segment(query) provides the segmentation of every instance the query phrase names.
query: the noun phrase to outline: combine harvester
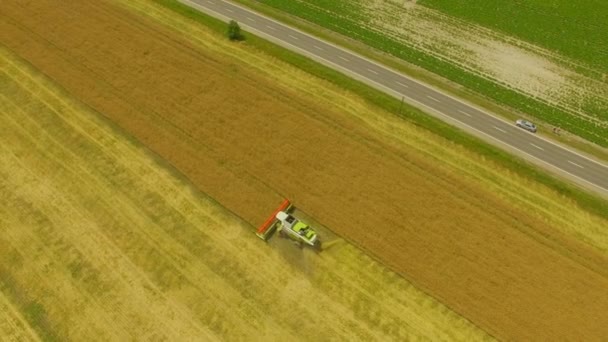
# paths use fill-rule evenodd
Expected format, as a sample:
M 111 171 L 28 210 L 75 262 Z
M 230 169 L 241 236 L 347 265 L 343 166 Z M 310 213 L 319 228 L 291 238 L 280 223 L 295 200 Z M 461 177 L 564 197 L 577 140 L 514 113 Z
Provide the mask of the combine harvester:
M 287 198 L 259 228 L 256 233 L 256 235 L 265 241 L 270 237 L 275 229 L 278 229 L 281 236 L 288 237 L 297 242 L 300 246 L 306 244 L 316 248 L 320 248 L 320 242 L 317 233 L 308 225 L 289 213 L 293 208 L 293 207 Z

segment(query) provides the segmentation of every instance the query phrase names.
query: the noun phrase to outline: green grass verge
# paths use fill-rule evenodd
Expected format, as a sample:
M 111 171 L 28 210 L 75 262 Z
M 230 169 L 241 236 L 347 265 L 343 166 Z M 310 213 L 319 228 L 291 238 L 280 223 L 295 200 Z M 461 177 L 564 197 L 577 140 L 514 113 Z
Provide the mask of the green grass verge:
M 269 55 L 352 92 L 356 94 L 370 103 L 391 113 L 398 113 L 405 120 L 445 138 L 493 161 L 499 165 L 554 189 L 563 195 L 573 200 L 580 206 L 586 210 L 601 217 L 608 219 L 608 202 L 602 198 L 563 181 L 530 164 L 524 160 L 489 144 L 463 131 L 406 104 L 400 109 L 401 102 L 393 97 L 352 78 L 301 55 L 286 49 L 249 33 L 245 32 L 245 43 Z M 151 0 L 175 12 L 204 25 L 220 34 L 225 35 L 227 30 L 227 24 L 217 19 L 200 12 L 175 0 Z
M 351 1 L 341 0 L 328 1 L 322 0 L 294 1 L 272 0 L 265 0 L 262 6 L 250 0 L 237 0 L 237 2 L 260 9 L 262 7 L 271 7 L 299 17 L 317 25 L 362 42 L 370 46 L 442 76 L 477 93 L 536 118 L 552 126 L 558 126 L 571 133 L 604 147 L 608 147 L 608 137 L 605 133 L 605 129 L 598 127 L 578 116 L 572 115 L 560 109 L 541 102 L 491 81 L 469 73 L 448 62 L 439 59 L 393 40 L 387 36 L 365 28 L 362 24 L 367 20 L 359 5 Z M 604 111 L 589 107 L 589 112 L 600 117 L 605 116 Z

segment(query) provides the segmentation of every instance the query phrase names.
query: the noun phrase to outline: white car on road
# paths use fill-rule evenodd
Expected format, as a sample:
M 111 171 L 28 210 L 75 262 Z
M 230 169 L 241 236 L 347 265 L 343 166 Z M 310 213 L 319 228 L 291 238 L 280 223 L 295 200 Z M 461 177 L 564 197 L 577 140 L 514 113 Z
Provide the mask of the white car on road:
M 523 119 L 518 119 L 516 122 L 516 126 L 520 127 L 533 133 L 535 133 L 537 132 L 537 128 L 533 123 Z

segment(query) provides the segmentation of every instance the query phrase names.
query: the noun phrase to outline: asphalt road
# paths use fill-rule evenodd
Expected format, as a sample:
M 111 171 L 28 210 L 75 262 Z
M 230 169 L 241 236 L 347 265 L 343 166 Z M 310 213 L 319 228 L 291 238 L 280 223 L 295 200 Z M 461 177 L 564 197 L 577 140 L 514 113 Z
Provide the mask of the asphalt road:
M 185 4 L 225 21 L 232 19 L 238 21 L 241 27 L 246 30 L 311 58 L 351 76 L 407 102 L 447 122 L 464 129 L 488 142 L 503 148 L 547 169 L 571 180 L 608 198 L 608 166 L 537 135 L 516 127 L 513 122 L 506 121 L 422 83 L 352 52 L 295 29 L 248 9 L 223 0 L 180 0 Z

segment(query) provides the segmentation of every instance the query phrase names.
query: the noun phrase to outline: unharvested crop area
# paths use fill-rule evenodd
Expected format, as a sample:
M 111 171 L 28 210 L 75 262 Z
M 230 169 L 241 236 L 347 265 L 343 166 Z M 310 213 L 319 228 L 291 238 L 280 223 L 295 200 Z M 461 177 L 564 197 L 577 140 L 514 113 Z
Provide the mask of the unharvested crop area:
M 601 27 L 605 25 L 606 19 L 598 26 L 593 24 L 602 20 L 590 15 L 590 22 L 580 26 L 584 28 L 564 34 L 563 17 L 554 17 L 536 22 L 530 18 L 533 11 L 517 2 L 508 3 L 506 12 L 493 1 L 478 2 L 470 12 L 467 5 L 470 1 L 449 1 L 447 14 L 408 0 L 365 0 L 351 1 L 297 0 L 293 1 L 267 0 L 266 4 L 357 40 L 454 81 L 480 94 L 491 98 L 552 125 L 557 126 L 604 147 L 608 146 L 608 86 L 605 66 L 598 65 L 598 59 L 606 58 L 606 51 L 601 52 L 596 58 L 580 58 L 581 55 L 594 56 L 593 50 L 578 49 L 579 55 L 567 54 L 563 55 L 553 49 L 551 44 L 534 45 L 539 40 L 521 32 L 546 32 L 545 39 L 557 44 L 562 41 L 581 42 L 577 37 L 589 30 L 595 30 L 586 43 L 604 51 L 608 41 Z M 497 23 L 508 23 L 512 26 L 502 25 L 503 33 L 480 26 L 492 17 L 488 16 L 483 20 L 463 20 L 450 15 L 454 12 L 467 12 L 466 18 L 486 16 L 486 7 L 495 7 L 489 12 L 502 18 Z M 556 6 L 563 12 L 580 2 L 566 2 L 571 5 Z M 569 45 L 564 49 L 573 53 L 576 49 Z M 511 12 L 515 13 L 519 21 L 511 19 Z M 527 25 L 513 26 L 526 20 Z M 443 8 L 440 4 L 430 1 L 435 6 Z
M 322 340 L 336 335 L 346 340 L 399 340 L 419 338 L 438 340 L 490 339 L 488 335 L 403 279 L 371 259 L 356 248 L 339 240 L 320 257 L 312 252 L 288 246 L 281 249 L 271 249 L 254 236 L 252 227 L 195 189 L 182 177 L 142 146 L 128 139 L 99 115 L 71 98 L 12 54 L 0 50 L 0 244 L 0 340 L 172 340 L 250 340 L 255 337 L 268 340 Z
M 330 280 L 326 288 L 327 296 L 345 296 L 342 313 L 361 317 L 361 336 L 402 338 L 409 330 L 402 321 L 378 325 L 385 313 L 393 313 L 393 297 L 407 288 L 420 288 L 438 300 L 429 305 L 439 307 L 436 320 L 412 316 L 407 326 L 427 326 L 431 332 L 441 320 L 454 321 L 443 338 L 471 339 L 484 337 L 475 328 L 438 304 L 442 303 L 480 328 L 501 339 L 597 339 L 608 334 L 608 327 L 599 319 L 608 309 L 608 273 L 606 221 L 583 211 L 554 192 L 508 172 L 474 154 L 376 109 L 341 90 L 242 45 L 230 44 L 202 28 L 144 0 L 116 1 L 85 1 L 63 5 L 49 0 L 26 3 L 7 0 L 0 12 L 0 41 L 73 95 L 129 133 L 180 171 L 199 189 L 243 219 L 239 225 L 259 224 L 284 195 L 294 201 L 299 207 L 400 274 L 412 284 L 384 294 L 367 287 L 370 269 L 360 266 L 372 261 L 351 247 L 332 248 L 318 255 L 305 254 L 305 265 L 293 266 L 308 277 L 294 281 L 281 295 L 287 308 L 299 304 L 286 294 L 315 277 Z M 259 267 L 274 269 L 281 253 L 262 244 L 243 228 L 232 230 L 212 224 L 213 216 L 186 224 L 193 211 L 158 216 L 166 201 L 176 200 L 170 187 L 158 188 L 137 173 L 129 179 L 104 158 L 85 153 L 94 170 L 117 172 L 109 181 L 117 195 L 130 197 L 128 212 L 149 217 L 134 220 L 138 235 L 123 237 L 121 229 L 131 229 L 115 215 L 86 216 L 115 227 L 113 233 L 126 244 L 153 240 L 147 249 L 123 248 L 162 284 L 170 289 L 206 285 L 206 276 L 223 276 L 221 284 L 238 300 L 252 296 L 249 285 Z M 225 337 L 232 330 L 222 325 L 224 313 L 213 311 L 192 289 L 180 291 L 181 305 L 192 306 L 206 314 L 199 316 L 200 325 Z M 330 263 L 333 253 L 349 251 L 353 266 L 354 288 L 364 287 L 368 301 L 358 301 L 344 291 L 335 273 L 344 267 L 339 258 Z M 275 292 L 270 290 L 251 306 L 243 306 L 243 310 L 280 313 Z M 77 201 L 86 208 L 106 203 L 110 190 L 82 193 L 107 195 Z M 320 303 L 317 307 L 298 306 L 310 316 L 324 312 L 333 305 Z M 124 315 L 147 327 L 157 316 Z M 282 276 L 268 276 L 275 281 L 259 280 L 257 284 L 277 284 L 275 289 L 283 289 Z M 230 243 L 208 243 L 213 234 L 228 234 Z M 176 263 L 157 270 L 155 260 L 163 256 Z M 185 267 L 199 276 L 176 275 L 171 267 Z M 216 245 L 227 246 L 221 259 L 209 255 Z M 296 331 L 291 326 L 265 330 L 280 335 Z M 233 261 L 232 250 L 247 252 L 247 261 Z M 57 177 L 60 187 L 79 195 L 81 190 L 70 190 L 72 183 Z M 53 301 L 46 308 L 49 317 L 62 312 Z M 380 288 L 400 279 L 392 276 L 374 286 Z M 382 299 L 391 305 L 370 306 L 368 302 Z M 95 234 L 75 234 L 72 238 L 94 239 Z M 326 321 L 329 334 L 343 332 Z M 243 335 L 254 330 L 243 318 Z M 212 284 L 200 292 L 200 297 L 220 285 Z M 313 287 L 309 291 L 316 296 L 325 290 Z M 64 268 L 65 258 L 50 265 Z M 33 276 L 45 271 L 45 264 L 39 266 Z M 178 245 L 186 246 L 190 252 L 181 254 Z M 121 301 L 122 296 L 109 294 L 107 298 Z M 188 259 L 173 258 L 170 250 Z M 422 295 L 419 304 L 432 300 Z M 55 252 L 70 252 L 65 246 Z M 190 324 L 177 318 L 175 324 Z

